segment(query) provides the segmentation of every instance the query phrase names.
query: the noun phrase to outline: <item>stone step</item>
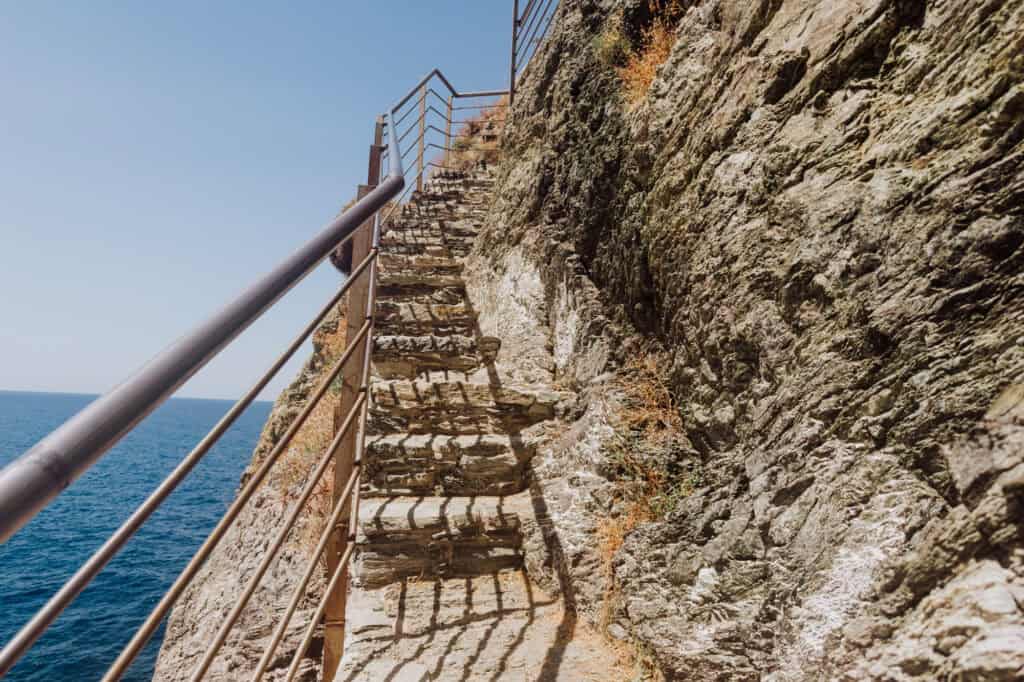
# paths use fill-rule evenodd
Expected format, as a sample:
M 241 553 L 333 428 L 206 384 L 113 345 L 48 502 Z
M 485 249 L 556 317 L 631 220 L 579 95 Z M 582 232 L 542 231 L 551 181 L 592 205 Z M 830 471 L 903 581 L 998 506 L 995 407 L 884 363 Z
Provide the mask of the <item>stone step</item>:
M 421 233 L 405 232 L 396 230 L 386 232 L 381 239 L 382 251 L 394 254 L 414 255 L 419 254 L 439 256 L 462 257 L 468 252 L 472 244 L 472 239 L 456 237 L 447 237 L 438 231 L 425 231 Z
M 463 263 L 448 255 L 438 255 L 418 254 L 414 255 L 387 253 L 381 253 L 378 261 L 381 273 L 402 273 L 458 275 L 463 271 Z
M 564 602 L 543 592 L 525 572 L 505 572 L 495 575 L 421 581 L 409 580 L 377 590 L 353 590 L 348 603 L 347 636 L 340 668 L 332 682 L 602 682 L 639 679 L 631 662 L 627 667 L 620 652 L 586 622 L 567 611 Z
M 456 436 L 437 434 L 391 434 L 369 438 L 364 463 L 364 496 L 399 495 L 508 495 L 524 490 L 526 465 L 534 453 L 534 447 L 508 435 L 488 434 L 473 436 Z
M 464 289 L 464 283 L 460 272 L 446 272 L 395 270 L 387 270 L 382 267 L 378 276 L 378 286 L 385 290 L 390 288 L 399 289 L 409 287 L 416 289 L 426 289 L 451 288 Z
M 460 219 L 443 220 L 438 218 L 409 216 L 408 218 L 403 217 L 388 222 L 388 232 L 402 232 L 414 235 L 429 235 L 433 233 L 451 239 L 471 240 L 478 234 L 479 229 L 475 221 Z
M 474 434 L 513 433 L 533 424 L 553 417 L 561 395 L 546 388 L 502 386 L 455 381 L 437 381 L 391 380 L 374 382 L 371 388 L 371 402 L 368 430 L 372 434 L 403 433 Z
M 425 371 L 438 371 L 471 372 L 482 364 L 474 337 L 462 335 L 435 336 L 431 335 L 410 336 L 402 335 L 376 335 L 374 339 L 373 364 L 375 372 L 384 379 L 404 378 L 413 379 Z
M 486 183 L 481 181 L 461 180 L 453 180 L 432 184 L 428 184 L 426 188 L 430 195 L 448 195 L 455 193 L 463 198 L 469 198 L 476 201 L 483 201 L 487 199 L 493 190 L 494 182 Z
M 361 587 L 376 588 L 406 578 L 468 577 L 518 569 L 522 564 L 522 526 L 530 510 L 521 500 L 501 497 L 422 497 L 364 498 L 359 504 L 359 552 L 354 571 L 355 582 Z
M 439 210 L 460 213 L 470 212 L 485 209 L 489 206 L 488 192 L 469 192 L 462 190 L 451 190 L 414 197 L 403 208 L 403 212 L 432 211 Z
M 415 191 L 412 194 L 409 203 L 413 205 L 417 204 L 443 202 L 450 202 L 454 203 L 462 200 L 462 192 L 458 190 L 444 190 L 429 183 L 425 185 L 423 190 Z
M 425 228 L 414 227 L 407 229 L 399 229 L 391 230 L 382 237 L 382 244 L 402 245 L 409 243 L 418 243 L 435 245 L 445 247 L 467 248 L 471 247 L 476 237 L 477 232 L 459 231 L 452 231 L 440 228 Z M 437 258 L 444 258 L 457 259 L 453 253 L 443 251 L 432 257 Z M 408 255 L 408 254 L 390 249 L 385 249 L 385 251 L 396 256 Z
M 401 286 L 380 287 L 378 293 L 382 298 L 399 303 L 439 304 L 454 305 L 465 301 L 465 292 L 464 287 L 442 287 L 420 286 L 410 284 Z
M 475 327 L 476 315 L 464 303 L 448 304 L 437 304 L 395 301 L 390 299 L 381 299 L 377 301 L 375 324 L 375 330 L 383 334 L 404 335 L 428 334 L 438 336 L 453 334 L 468 334 Z
M 396 239 L 385 236 L 382 240 L 382 248 L 391 253 L 399 254 L 414 255 L 420 254 L 461 258 L 468 254 L 471 247 L 471 242 L 463 242 L 455 244 L 446 244 L 442 241 L 433 241 L 433 242 L 414 240 Z

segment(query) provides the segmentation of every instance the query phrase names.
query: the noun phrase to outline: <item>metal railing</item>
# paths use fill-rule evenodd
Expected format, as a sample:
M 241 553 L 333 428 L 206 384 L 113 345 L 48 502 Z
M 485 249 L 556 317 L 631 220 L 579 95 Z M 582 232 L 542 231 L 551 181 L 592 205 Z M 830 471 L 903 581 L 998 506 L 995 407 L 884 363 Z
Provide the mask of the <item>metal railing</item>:
M 500 126 L 504 100 L 507 90 L 460 92 L 435 68 L 378 120 L 370 153 L 367 185 L 359 187 L 359 200 L 302 247 L 220 311 L 174 344 L 113 390 L 101 396 L 0 472 L 0 543 L 7 540 L 218 353 L 342 245 L 352 248 L 352 269 L 343 285 L 267 370 L 145 500 L 0 651 L 0 677 L 6 673 L 129 540 L 186 477 L 346 296 L 348 306 L 345 350 L 326 373 L 302 409 L 253 474 L 244 483 L 232 504 L 102 678 L 110 681 L 120 679 L 182 595 L 335 381 L 342 382 L 334 439 L 320 457 L 252 575 L 189 678 L 202 680 L 331 465 L 335 464 L 332 506 L 313 554 L 251 679 L 262 679 L 322 557 L 326 556 L 328 584 L 291 660 L 286 680 L 294 679 L 320 621 L 324 621 L 324 679 L 331 679 L 340 661 L 344 640 L 347 568 L 355 548 L 362 463 L 370 389 L 378 256 L 383 231 L 413 189 L 423 191 L 424 181 L 436 170 L 452 170 L 462 156 L 495 151 L 460 141 L 479 138 L 480 125 Z M 459 111 L 483 112 L 465 119 L 457 118 Z M 432 148 L 441 152 L 434 160 L 426 157 Z M 415 150 L 415 164 L 402 162 Z M 445 107 L 443 112 L 433 105 L 439 100 Z
M 533 57 L 545 39 L 560 4 L 558 0 L 524 0 L 525 6 L 520 13 L 520 0 L 513 0 L 513 7 L 509 97 L 510 103 L 514 103 L 517 83 L 524 77 Z

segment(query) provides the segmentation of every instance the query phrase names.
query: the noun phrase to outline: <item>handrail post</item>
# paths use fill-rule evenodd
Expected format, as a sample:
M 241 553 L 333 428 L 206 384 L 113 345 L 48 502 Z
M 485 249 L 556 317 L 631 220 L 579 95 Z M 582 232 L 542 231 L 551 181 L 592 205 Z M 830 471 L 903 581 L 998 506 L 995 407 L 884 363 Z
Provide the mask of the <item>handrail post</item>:
M 513 10 L 512 33 L 510 69 L 509 94 L 509 109 L 513 105 L 515 93 L 517 63 L 516 59 L 519 24 L 519 0 L 513 0 Z
M 422 86 L 419 108 L 419 137 L 417 161 L 417 192 L 422 192 L 423 188 L 423 178 L 426 128 L 426 109 L 427 83 Z
M 452 129 L 453 105 L 454 95 L 450 94 L 447 101 L 447 114 L 446 135 L 445 144 L 447 161 L 444 165 L 449 165 L 453 160 L 452 153 Z
M 348 508 L 342 512 L 327 551 L 327 576 L 333 575 L 350 542 L 348 531 L 351 521 L 359 513 L 352 503 L 353 496 L 343 501 L 339 499 L 354 469 L 357 456 L 358 432 L 351 428 L 338 447 L 334 471 L 333 504 L 345 504 Z M 348 582 L 347 568 L 342 567 L 343 575 L 328 598 L 324 619 L 323 680 L 332 680 L 340 663 L 344 648 Z M 364 324 L 370 293 L 370 266 L 350 288 L 346 305 L 346 339 L 354 339 Z M 343 370 L 341 394 L 334 419 L 336 431 L 356 404 L 362 390 L 364 367 L 359 363 L 352 363 Z M 379 118 L 375 128 L 374 143 L 370 149 L 368 169 L 368 184 L 359 186 L 358 197 L 366 196 L 374 187 L 380 175 L 383 134 L 383 122 Z M 374 218 L 370 217 L 358 230 L 353 238 L 353 262 L 361 262 L 369 254 L 372 247 Z M 369 351 L 364 344 L 372 344 L 372 339 L 366 334 L 355 353 L 357 357 Z

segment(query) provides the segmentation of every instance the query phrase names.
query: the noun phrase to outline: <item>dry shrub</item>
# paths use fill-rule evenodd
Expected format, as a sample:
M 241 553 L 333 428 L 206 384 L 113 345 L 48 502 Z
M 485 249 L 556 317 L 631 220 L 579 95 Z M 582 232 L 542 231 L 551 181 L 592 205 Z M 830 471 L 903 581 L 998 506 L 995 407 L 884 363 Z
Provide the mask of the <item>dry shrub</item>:
M 289 505 L 295 502 L 332 441 L 335 433 L 335 414 L 340 398 L 340 392 L 333 387 L 326 392 L 293 438 L 276 469 L 275 485 Z M 332 507 L 333 461 L 317 483 L 307 504 L 304 522 L 301 526 L 299 539 L 301 544 L 312 549 L 318 540 Z M 346 342 L 345 315 L 341 314 L 330 318 L 314 334 L 314 356 L 318 362 L 318 369 L 313 380 L 318 386 L 344 351 Z
M 491 106 L 468 118 L 458 127 L 453 127 L 451 149 L 445 152 L 440 164 L 451 170 L 468 170 L 481 162 L 496 163 L 499 159 L 501 139 L 508 110 L 508 97 L 501 98 Z M 452 118 L 457 118 L 454 111 Z
M 606 64 L 615 67 L 623 86 L 624 97 L 629 107 L 634 107 L 644 99 L 660 67 L 668 58 L 675 41 L 674 36 L 675 27 L 684 12 L 684 6 L 681 0 L 648 0 L 648 12 L 651 18 L 649 24 L 641 29 L 639 45 L 634 49 L 626 35 L 622 14 L 613 18 L 595 40 L 594 47 L 600 60 Z
M 620 426 L 632 431 L 639 431 L 647 438 L 659 443 L 678 432 L 682 425 L 682 420 L 671 392 L 667 374 L 664 369 L 670 365 L 669 358 L 656 354 L 652 354 L 635 359 L 626 366 L 618 382 L 618 386 L 624 396 L 624 406 L 618 416 Z
M 664 355 L 651 354 L 635 359 L 622 369 L 616 385 L 622 396 L 622 404 L 612 421 L 617 433 L 606 445 L 606 454 L 616 473 L 616 513 L 599 521 L 597 531 L 598 548 L 605 582 L 605 590 L 601 626 L 606 635 L 619 597 L 613 566 L 614 560 L 629 534 L 642 524 L 660 519 L 673 510 L 692 489 L 694 478 L 682 478 L 650 456 L 654 452 L 671 452 L 682 431 L 682 419 L 671 392 L 666 369 L 672 365 Z M 659 675 L 649 654 L 640 645 L 615 642 L 614 646 L 623 664 L 632 667 L 640 679 L 658 679 Z
M 638 641 L 620 641 L 612 639 L 608 632 L 614 609 L 619 600 L 619 589 L 614 577 L 613 564 L 614 558 L 624 543 L 626 536 L 639 525 L 656 518 L 649 504 L 644 504 L 641 497 L 628 506 L 625 512 L 616 517 L 602 519 L 599 523 L 597 531 L 599 547 L 605 586 L 600 625 L 602 633 L 617 657 L 619 666 L 633 671 L 632 680 L 654 680 L 659 682 L 663 679 L 653 663 L 653 659 Z

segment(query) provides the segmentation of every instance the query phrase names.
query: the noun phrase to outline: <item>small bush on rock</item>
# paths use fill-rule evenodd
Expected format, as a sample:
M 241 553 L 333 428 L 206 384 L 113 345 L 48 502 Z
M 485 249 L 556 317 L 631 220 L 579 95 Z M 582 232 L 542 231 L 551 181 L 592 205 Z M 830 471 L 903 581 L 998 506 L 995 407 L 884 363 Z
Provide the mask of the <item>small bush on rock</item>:
M 701 481 L 702 475 L 698 463 L 688 456 L 687 442 L 682 430 L 681 415 L 670 391 L 667 369 L 671 364 L 663 355 L 651 354 L 633 361 L 622 370 L 617 385 L 623 403 L 612 421 L 617 433 L 605 444 L 605 464 L 607 473 L 617 485 L 613 512 L 599 523 L 597 533 L 605 583 L 603 627 L 608 630 L 617 599 L 613 562 L 629 534 L 642 524 L 662 519 L 673 512 Z M 643 657 L 623 645 L 622 657 L 641 670 Z
M 639 29 L 639 39 L 636 45 L 630 40 L 623 16 L 620 14 L 610 20 L 594 41 L 593 46 L 599 60 L 609 67 L 614 67 L 622 83 L 625 100 L 630 107 L 635 106 L 644 99 L 660 67 L 668 58 L 675 41 L 674 34 L 675 28 L 684 11 L 682 0 L 649 0 L 647 8 L 647 20 Z
M 608 67 L 622 67 L 630 57 L 632 52 L 632 47 L 624 31 L 622 17 L 620 13 L 607 23 L 602 31 L 593 41 L 593 48 L 599 60 Z

